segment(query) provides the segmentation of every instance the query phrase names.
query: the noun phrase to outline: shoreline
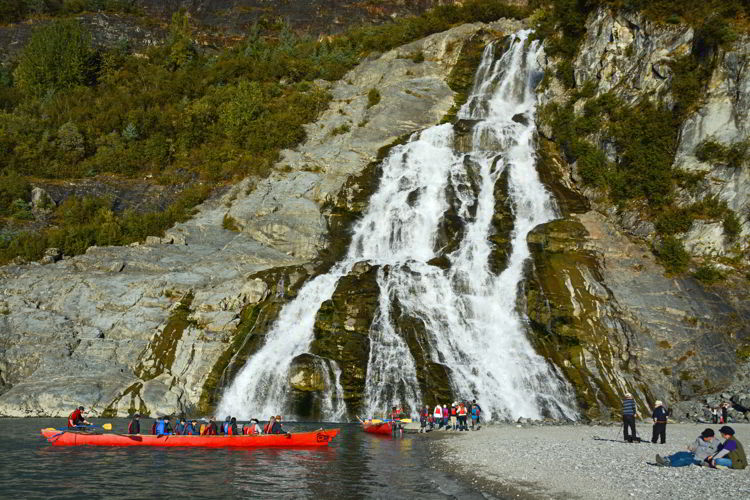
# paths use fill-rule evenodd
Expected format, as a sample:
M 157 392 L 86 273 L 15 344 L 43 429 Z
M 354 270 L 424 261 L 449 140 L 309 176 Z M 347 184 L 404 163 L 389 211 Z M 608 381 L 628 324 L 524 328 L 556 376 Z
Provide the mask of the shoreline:
M 655 462 L 655 454 L 668 455 L 684 450 L 707 427 L 716 430 L 722 425 L 692 424 L 668 424 L 666 444 L 626 443 L 622 440 L 622 427 L 618 425 L 591 425 L 579 424 L 552 426 L 539 425 L 493 424 L 473 432 L 432 431 L 439 434 L 429 440 L 430 466 L 455 477 L 487 494 L 501 498 L 519 498 L 527 500 L 579 498 L 583 500 L 622 499 L 657 495 L 661 498 L 750 498 L 750 467 L 744 470 L 719 470 L 696 466 L 680 467 L 660 467 Z M 743 445 L 750 450 L 750 424 L 731 423 Z M 637 427 L 641 439 L 650 438 L 651 427 L 650 423 L 638 422 Z

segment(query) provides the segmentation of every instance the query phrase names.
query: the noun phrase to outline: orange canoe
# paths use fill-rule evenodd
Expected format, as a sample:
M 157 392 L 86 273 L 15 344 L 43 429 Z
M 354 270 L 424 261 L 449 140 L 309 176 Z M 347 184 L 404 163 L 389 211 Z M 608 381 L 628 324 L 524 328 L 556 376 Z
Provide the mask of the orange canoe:
M 83 445 L 100 446 L 145 446 L 180 447 L 237 448 L 272 447 L 302 447 L 327 446 L 334 437 L 339 433 L 339 429 L 332 429 L 298 433 L 263 435 L 210 436 L 174 435 L 157 436 L 153 435 L 132 435 L 112 433 L 95 433 L 75 431 L 62 431 L 52 428 L 41 429 L 41 433 L 52 445 L 63 446 L 79 446 Z
M 392 435 L 392 427 L 390 422 L 377 421 L 379 422 L 364 421 L 362 423 L 364 431 L 370 433 L 386 435 Z

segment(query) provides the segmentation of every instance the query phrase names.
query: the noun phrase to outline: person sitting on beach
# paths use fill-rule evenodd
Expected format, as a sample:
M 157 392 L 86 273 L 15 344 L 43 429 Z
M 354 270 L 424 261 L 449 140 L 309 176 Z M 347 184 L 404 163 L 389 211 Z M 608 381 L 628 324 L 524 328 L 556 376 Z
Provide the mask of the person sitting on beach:
M 635 421 L 637 412 L 636 408 L 636 404 L 631 393 L 626 393 L 622 402 L 622 416 L 624 432 L 624 441 L 631 443 L 636 439 L 636 432 Z M 627 431 L 631 429 L 631 434 Z
M 718 429 L 725 441 L 719 447 L 718 451 L 706 459 L 710 466 L 714 467 L 719 466 L 729 467 L 733 469 L 745 469 L 747 465 L 747 458 L 742 444 L 734 437 L 735 433 L 733 428 L 726 425 Z
M 652 413 L 653 425 L 652 437 L 651 441 L 654 445 L 659 437 L 661 444 L 665 444 L 666 438 L 666 428 L 668 419 L 668 415 L 667 411 L 664 407 L 662 401 L 656 399 L 655 403 L 655 407 Z
M 678 467 L 687 466 L 693 464 L 702 466 L 706 458 L 716 453 L 720 444 L 720 440 L 716 438 L 712 429 L 706 428 L 693 443 L 687 447 L 688 451 L 679 452 L 662 458 L 658 453 L 656 456 L 656 462 L 660 465 L 665 466 Z
M 128 434 L 140 434 L 140 416 L 137 412 L 133 417 L 128 426 Z
M 185 424 L 183 430 L 183 435 L 200 435 L 199 431 L 197 427 L 197 421 L 198 420 L 194 419 L 192 421 Z
M 209 420 L 208 424 L 206 425 L 201 434 L 202 435 L 216 435 L 218 434 L 218 430 L 217 425 L 215 421 L 216 417 L 212 416 Z
M 68 427 L 71 428 L 76 427 L 82 425 L 90 425 L 92 424 L 83 418 L 84 406 L 80 406 L 74 410 L 69 416 L 68 421 Z
M 169 435 L 173 434 L 173 429 L 170 423 L 170 416 L 164 416 L 161 420 L 157 420 L 156 425 L 155 432 L 156 436 Z

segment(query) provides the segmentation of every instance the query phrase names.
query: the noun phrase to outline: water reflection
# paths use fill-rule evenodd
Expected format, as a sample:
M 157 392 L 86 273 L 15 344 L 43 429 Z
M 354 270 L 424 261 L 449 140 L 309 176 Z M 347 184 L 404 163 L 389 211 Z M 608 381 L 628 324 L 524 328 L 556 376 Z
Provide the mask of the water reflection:
M 63 425 L 64 419 L 0 419 L 0 498 L 68 498 L 84 496 L 88 498 L 173 498 L 178 495 L 193 498 L 309 498 L 318 500 L 420 497 L 428 500 L 460 497 L 467 500 L 485 498 L 427 467 L 427 445 L 418 435 L 395 438 L 365 434 L 356 425 L 342 425 L 342 432 L 329 447 L 317 449 L 232 449 L 162 448 L 52 447 L 39 434 L 39 428 Z M 318 429 L 321 424 L 290 424 L 289 429 L 295 431 Z M 115 429 L 125 429 L 125 420 L 112 419 Z M 150 429 L 150 422 L 143 421 L 143 429 Z

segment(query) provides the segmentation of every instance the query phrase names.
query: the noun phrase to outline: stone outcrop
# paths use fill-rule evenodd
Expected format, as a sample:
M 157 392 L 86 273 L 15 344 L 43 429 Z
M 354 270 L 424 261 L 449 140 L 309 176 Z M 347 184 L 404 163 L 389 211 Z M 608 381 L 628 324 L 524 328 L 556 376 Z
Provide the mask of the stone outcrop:
M 90 247 L 86 254 L 48 264 L 9 265 L 0 269 L 0 414 L 12 416 L 63 415 L 81 403 L 96 414 L 125 415 L 136 409 L 151 415 L 191 410 L 210 411 L 218 392 L 263 340 L 263 334 L 285 300 L 312 273 L 338 259 L 345 246 L 347 225 L 363 208 L 378 179 L 373 166 L 383 148 L 441 120 L 453 104 L 453 93 L 445 82 L 466 40 L 481 30 L 514 30 L 518 24 L 501 22 L 495 25 L 464 25 L 369 59 L 329 88 L 334 100 L 316 123 L 306 126 L 307 140 L 296 149 L 283 152 L 277 171 L 264 181 L 246 180 L 201 205 L 194 219 L 169 229 L 163 237 L 125 247 Z M 237 221 L 239 232 L 222 229 L 222 221 L 227 213 Z M 367 94 L 374 87 L 380 92 L 381 102 L 369 108 Z M 417 63 L 405 55 L 421 52 L 426 60 Z M 343 133 L 332 133 L 344 124 L 350 129 Z
M 687 233 L 677 235 L 693 256 L 735 256 L 735 268 L 727 267 L 728 279 L 721 284 L 706 285 L 689 276 L 669 277 L 653 255 L 651 244 L 658 240 L 654 224 L 634 207 L 615 208 L 599 191 L 582 185 L 574 164 L 569 166 L 554 144 L 541 137 L 539 145 L 541 179 L 557 197 L 563 218 L 538 227 L 528 237 L 534 260 L 528 271 L 524 305 L 529 316 L 531 337 L 540 352 L 557 365 L 575 388 L 583 414 L 593 418 L 606 417 L 619 411 L 619 399 L 625 391 L 632 392 L 645 412 L 655 399 L 676 401 L 715 391 L 748 377 L 746 347 L 750 341 L 748 291 L 742 256 L 747 250 L 747 170 L 702 163 L 694 156 L 697 145 L 711 137 L 726 145 L 746 140 L 747 82 L 742 68 L 748 53 L 747 41 L 739 40 L 730 51 L 718 53 L 719 60 L 704 101 L 681 127 L 675 167 L 706 174 L 695 189 L 678 193 L 678 204 L 682 206 L 717 195 L 741 220 L 741 237 L 731 243 L 725 236 L 721 220 L 695 220 Z M 628 104 L 647 98 L 674 104 L 672 63 L 691 52 L 694 32 L 690 27 L 657 25 L 634 13 L 614 13 L 603 8 L 590 16 L 585 39 L 573 64 L 576 86 L 593 85 L 594 97 L 609 92 Z M 541 103 L 563 103 L 570 95 L 556 78 L 551 78 L 540 96 Z M 588 138 L 615 161 L 617 151 L 597 132 Z M 543 120 L 539 128 L 546 138 L 554 137 L 555 133 Z M 581 113 L 585 99 L 577 101 L 575 111 Z M 544 60 L 550 74 L 556 61 Z

